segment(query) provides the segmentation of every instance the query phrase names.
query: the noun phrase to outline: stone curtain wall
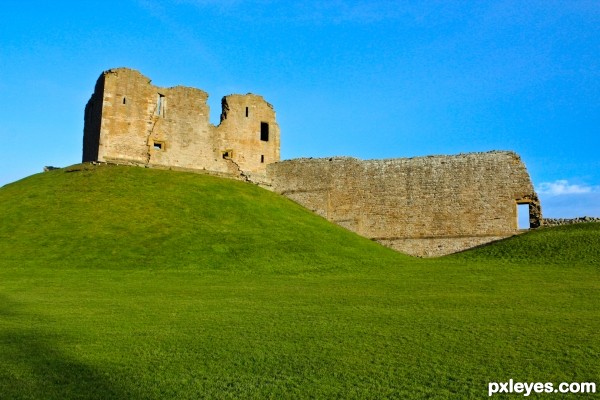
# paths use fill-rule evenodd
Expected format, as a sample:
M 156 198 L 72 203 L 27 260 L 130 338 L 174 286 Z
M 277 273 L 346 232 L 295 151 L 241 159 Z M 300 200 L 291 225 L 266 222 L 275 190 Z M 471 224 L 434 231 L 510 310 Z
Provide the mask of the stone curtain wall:
M 180 86 L 163 88 L 152 85 L 149 79 L 137 71 L 125 68 L 106 70 L 99 79 L 94 93 L 87 104 L 85 117 L 83 161 L 102 161 L 172 167 L 194 170 L 205 170 L 234 175 L 252 176 L 258 181 L 265 180 L 266 164 L 279 161 L 279 128 L 276 122 L 274 108 L 259 95 L 233 95 L 224 97 L 220 126 L 214 126 L 209 121 L 208 94 L 202 90 Z M 261 140 L 261 123 L 269 124 L 269 141 Z
M 302 159 L 285 161 L 268 166 L 268 173 L 275 191 L 288 197 L 333 222 L 399 251 L 418 256 L 437 256 L 451 253 L 517 234 L 517 203 L 530 203 L 532 226 L 538 226 L 541 215 L 537 198 L 525 167 L 517 154 L 510 152 L 466 153 L 455 156 L 435 156 L 404 159 L 375 160 L 363 161 L 352 158 Z

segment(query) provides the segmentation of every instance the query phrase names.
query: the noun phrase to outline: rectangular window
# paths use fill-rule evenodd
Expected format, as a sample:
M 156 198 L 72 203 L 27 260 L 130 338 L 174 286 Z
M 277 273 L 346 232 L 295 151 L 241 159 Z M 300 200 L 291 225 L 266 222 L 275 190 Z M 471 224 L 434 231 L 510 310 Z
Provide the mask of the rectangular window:
M 165 149 L 165 142 L 154 142 L 153 140 L 152 145 L 152 150 L 157 151 L 164 151 Z
M 165 143 L 163 142 L 154 141 L 152 146 L 153 150 L 157 151 L 161 151 L 165 150 Z
M 261 155 L 261 163 L 264 163 L 264 155 Z
M 261 122 L 261 129 L 260 140 L 263 141 L 269 141 L 269 124 L 266 122 Z
M 156 111 L 156 115 L 159 116 L 163 116 L 164 118 L 165 99 L 164 98 L 165 96 L 161 94 L 158 94 Z
M 249 109 L 247 106 L 245 109 L 245 116 L 248 117 L 249 115 Z

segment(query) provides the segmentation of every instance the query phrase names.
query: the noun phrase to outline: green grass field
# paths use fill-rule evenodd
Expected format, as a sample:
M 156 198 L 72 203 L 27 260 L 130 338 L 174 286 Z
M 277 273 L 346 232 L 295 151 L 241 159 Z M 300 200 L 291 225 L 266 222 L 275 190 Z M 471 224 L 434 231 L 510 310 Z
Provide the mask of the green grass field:
M 129 167 L 78 167 L 39 174 L 0 188 L 0 399 L 79 399 L 316 398 L 320 399 L 385 398 L 488 398 L 487 382 L 600 382 L 600 223 L 540 230 L 471 251 L 436 259 L 418 259 L 396 253 L 325 221 L 285 198 L 245 183 L 194 174 Z M 565 398 L 561 395 L 543 394 L 539 398 Z

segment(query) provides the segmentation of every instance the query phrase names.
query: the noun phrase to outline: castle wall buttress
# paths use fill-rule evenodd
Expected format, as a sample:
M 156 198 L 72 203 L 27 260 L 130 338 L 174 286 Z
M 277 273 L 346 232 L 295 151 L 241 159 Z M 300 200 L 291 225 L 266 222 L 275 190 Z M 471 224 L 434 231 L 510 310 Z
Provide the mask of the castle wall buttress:
M 94 92 L 86 105 L 84 113 L 84 129 L 83 144 L 82 161 L 85 162 L 99 160 L 99 153 L 101 153 L 101 147 L 100 138 L 101 132 L 103 96 L 104 90 L 104 74 L 97 81 Z

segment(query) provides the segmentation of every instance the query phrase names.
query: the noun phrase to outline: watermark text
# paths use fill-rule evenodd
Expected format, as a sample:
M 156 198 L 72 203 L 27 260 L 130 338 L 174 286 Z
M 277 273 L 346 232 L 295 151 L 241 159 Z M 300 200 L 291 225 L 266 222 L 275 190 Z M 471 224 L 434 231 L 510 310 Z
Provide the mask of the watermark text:
M 507 382 L 488 382 L 488 397 L 498 393 L 510 393 L 521 394 L 526 397 L 533 393 L 558 393 L 562 394 L 567 393 L 596 393 L 596 384 L 593 382 L 570 382 L 572 383 L 563 382 L 557 385 L 550 382 L 514 382 L 512 378 Z

